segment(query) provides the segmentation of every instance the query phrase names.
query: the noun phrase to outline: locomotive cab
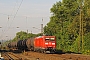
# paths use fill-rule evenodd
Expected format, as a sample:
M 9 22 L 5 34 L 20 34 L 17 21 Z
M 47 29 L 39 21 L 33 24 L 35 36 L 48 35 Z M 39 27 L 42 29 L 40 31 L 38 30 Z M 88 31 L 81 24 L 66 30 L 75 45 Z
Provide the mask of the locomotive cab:
M 45 37 L 45 47 L 46 49 L 45 48 L 46 51 L 55 52 L 56 50 L 56 40 L 55 36 L 49 36 Z

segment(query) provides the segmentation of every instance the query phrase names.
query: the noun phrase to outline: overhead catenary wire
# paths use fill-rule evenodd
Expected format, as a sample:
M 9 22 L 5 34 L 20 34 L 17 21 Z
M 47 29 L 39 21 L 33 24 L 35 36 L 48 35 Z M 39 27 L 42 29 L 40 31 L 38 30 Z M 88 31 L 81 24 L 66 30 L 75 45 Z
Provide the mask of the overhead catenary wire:
M 23 0 L 21 0 L 21 2 L 16 12 L 10 25 L 10 28 L 12 24 L 20 8 L 22 4 Z
M 8 19 L 5 25 L 6 25 L 4 29 L 3 28 L 2 33 L 0 37 L 2 38 L 4 33 L 5 36 L 5 34 L 8 30 L 10 17 L 11 16 L 12 16 L 12 12 L 13 12 L 17 3 L 17 1 L 14 7 L 11 12 L 11 15 L 9 14 L 1 13 L 0 14 L 3 15 L 7 16 L 7 20 Z
M 19 10 L 22 4 L 23 0 L 21 0 L 21 2 L 15 14 L 11 23 L 9 27 L 11 27 L 13 22 L 14 21 Z M 8 28 L 8 30 L 9 30 L 9 29 Z
M 12 22 L 11 20 L 11 24 L 9 26 L 9 21 L 10 17 L 11 15 L 12 17 L 12 12 L 10 16 L 7 14 L 1 13 L 0 14 L 7 15 L 8 16 L 8 20 L 6 26 L 7 27 L 11 27 L 12 24 L 14 19 L 15 19 L 16 16 L 22 4 L 23 0 L 21 0 L 21 2 L 14 16 Z M 1 38 L 3 35 L 4 33 L 5 35 L 6 31 L 7 31 L 11 28 L 7 28 L 6 30 L 6 27 L 3 31 L 2 35 L 0 36 Z M 15 9 L 12 10 L 13 12 L 14 10 Z M 13 7 L 15 8 L 15 6 Z

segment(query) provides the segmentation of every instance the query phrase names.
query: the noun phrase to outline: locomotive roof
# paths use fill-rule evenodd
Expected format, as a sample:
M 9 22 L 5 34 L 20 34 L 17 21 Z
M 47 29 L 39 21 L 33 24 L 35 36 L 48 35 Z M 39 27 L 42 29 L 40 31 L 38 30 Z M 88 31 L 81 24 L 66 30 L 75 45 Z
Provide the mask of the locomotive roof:
M 35 37 L 38 38 L 48 37 L 52 37 L 50 36 L 37 36 L 39 37 Z M 53 37 L 54 37 L 54 36 L 53 35 Z

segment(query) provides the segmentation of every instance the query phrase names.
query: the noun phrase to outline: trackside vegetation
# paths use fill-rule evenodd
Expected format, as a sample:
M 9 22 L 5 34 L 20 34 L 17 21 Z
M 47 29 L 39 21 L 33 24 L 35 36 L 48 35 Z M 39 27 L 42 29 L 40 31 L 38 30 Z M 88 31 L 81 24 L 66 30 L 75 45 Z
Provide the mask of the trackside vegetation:
M 52 7 L 50 10 L 51 12 L 50 22 L 46 24 L 48 25 L 44 27 L 44 31 L 46 35 L 55 35 L 57 39 L 57 49 L 61 50 L 65 52 L 73 52 L 77 53 L 90 54 L 90 0 L 86 1 L 88 0 L 62 0 L 62 2 L 60 1 L 56 2 Z

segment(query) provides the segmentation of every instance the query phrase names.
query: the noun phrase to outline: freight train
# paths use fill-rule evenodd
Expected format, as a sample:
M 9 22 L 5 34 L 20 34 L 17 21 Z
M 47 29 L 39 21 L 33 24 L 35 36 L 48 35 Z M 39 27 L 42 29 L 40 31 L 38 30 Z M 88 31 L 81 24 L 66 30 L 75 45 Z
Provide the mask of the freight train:
M 31 38 L 23 40 L 19 40 L 15 42 L 12 42 L 7 45 L 9 49 L 13 49 L 24 50 L 28 50 L 26 49 L 30 50 L 35 51 L 43 52 L 43 53 L 48 51 L 51 52 L 55 52 L 56 50 L 56 37 L 54 36 L 38 36 L 40 37 Z

